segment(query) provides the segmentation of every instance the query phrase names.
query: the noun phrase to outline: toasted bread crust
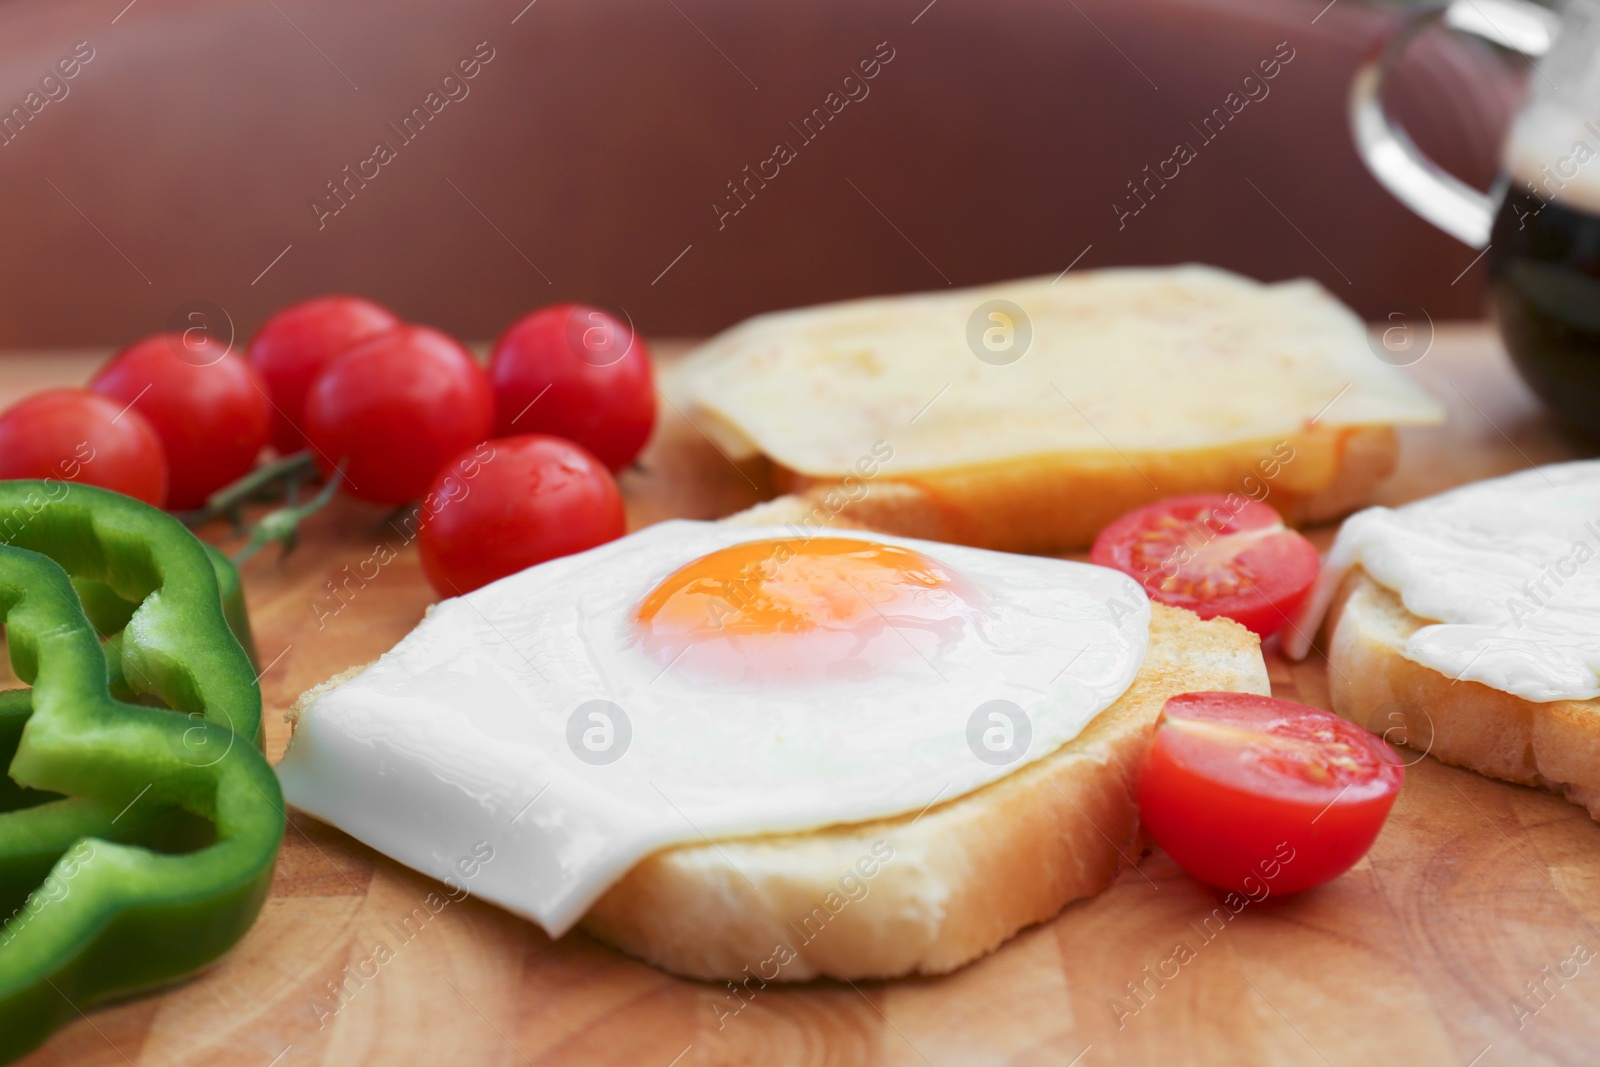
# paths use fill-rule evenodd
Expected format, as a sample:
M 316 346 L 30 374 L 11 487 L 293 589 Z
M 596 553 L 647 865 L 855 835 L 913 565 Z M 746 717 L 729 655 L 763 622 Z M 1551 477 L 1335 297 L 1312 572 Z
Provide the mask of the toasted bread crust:
M 1333 479 L 1316 491 L 1290 492 L 1288 500 L 1274 500 L 1274 504 L 1290 524 L 1299 525 L 1326 522 L 1339 518 L 1367 504 L 1376 488 L 1394 472 L 1398 466 L 1400 446 L 1398 433 L 1391 427 L 1363 427 L 1342 432 L 1338 438 L 1337 467 Z
M 658 966 L 691 977 L 753 982 L 802 980 L 823 975 L 845 980 L 948 972 L 992 950 L 1022 928 L 1051 918 L 1070 901 L 1100 892 L 1143 851 L 1134 791 L 1135 772 L 1153 724 L 1167 697 L 1181 692 L 1226 689 L 1265 694 L 1271 689 L 1255 635 L 1228 620 L 1202 621 L 1187 611 L 1153 605 L 1150 645 L 1134 684 L 1075 739 L 1055 752 L 976 792 L 933 806 L 921 814 L 806 832 L 670 847 L 643 860 L 598 901 L 581 923 L 587 933 Z
M 1334 602 L 1326 625 L 1330 694 L 1335 712 L 1372 730 L 1449 763 L 1512 782 L 1551 790 L 1586 808 L 1592 816 L 1600 820 L 1600 700 L 1535 703 L 1472 681 L 1457 681 L 1401 655 L 1407 638 L 1430 621 L 1409 613 L 1397 595 L 1357 568 L 1346 578 Z
M 829 481 L 779 471 L 778 483 L 805 502 L 801 510 L 823 513 L 855 525 L 891 533 L 1009 551 L 1047 553 L 1086 548 L 1107 524 L 1134 508 L 1173 495 L 1206 492 L 1231 493 L 1269 502 L 1292 524 L 1333 519 L 1365 503 L 1378 484 L 1395 470 L 1400 438 L 1390 426 L 1334 428 L 1314 427 L 1282 440 L 1261 440 L 1187 451 L 1128 455 L 1117 452 L 1036 457 L 895 479 L 890 460 L 883 475 L 871 480 Z

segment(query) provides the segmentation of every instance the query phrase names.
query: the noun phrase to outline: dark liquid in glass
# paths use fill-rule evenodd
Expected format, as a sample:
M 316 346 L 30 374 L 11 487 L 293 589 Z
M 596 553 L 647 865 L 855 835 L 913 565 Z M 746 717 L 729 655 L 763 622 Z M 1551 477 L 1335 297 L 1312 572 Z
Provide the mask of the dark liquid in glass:
M 1487 259 L 1491 307 L 1508 350 L 1522 377 L 1565 423 L 1591 434 L 1600 435 L 1600 217 L 1540 198 L 1513 184 L 1495 219 Z

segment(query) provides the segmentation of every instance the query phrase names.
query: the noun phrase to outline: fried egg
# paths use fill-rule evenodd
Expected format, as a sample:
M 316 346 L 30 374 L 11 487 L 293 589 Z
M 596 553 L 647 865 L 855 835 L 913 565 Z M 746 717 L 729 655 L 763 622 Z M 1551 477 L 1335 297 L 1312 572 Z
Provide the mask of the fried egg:
M 1532 702 L 1587 701 L 1600 697 L 1600 571 L 1593 562 L 1600 554 L 1600 461 L 1584 460 L 1533 468 L 1461 486 L 1398 508 L 1372 507 L 1350 517 L 1342 525 L 1313 591 L 1283 642 L 1286 653 L 1303 659 L 1348 572 L 1359 565 L 1376 582 L 1398 595 L 1408 611 L 1428 622 L 1406 637 L 1401 656 L 1455 680 L 1475 682 Z
M 478 871 L 473 891 L 561 935 L 638 860 L 665 846 L 914 814 L 974 790 L 1056 750 L 1124 692 L 1138 671 L 1148 637 L 1149 603 L 1136 583 L 1117 572 L 1091 565 L 877 535 L 678 521 L 659 524 L 584 553 L 546 563 L 433 607 L 415 630 L 370 667 L 304 698 L 279 772 L 287 800 L 418 871 L 440 877 L 480 841 L 493 845 L 495 861 Z

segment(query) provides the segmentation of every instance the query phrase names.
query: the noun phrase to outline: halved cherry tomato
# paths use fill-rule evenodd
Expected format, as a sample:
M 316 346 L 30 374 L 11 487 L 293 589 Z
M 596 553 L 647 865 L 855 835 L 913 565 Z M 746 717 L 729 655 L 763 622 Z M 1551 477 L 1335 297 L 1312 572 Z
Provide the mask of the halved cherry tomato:
M 422 502 L 422 524 L 418 538 L 421 561 L 428 579 L 442 596 L 457 596 L 536 564 L 591 548 L 620 537 L 625 531 L 625 516 L 621 495 L 608 469 L 592 454 L 572 442 L 552 436 L 530 434 L 492 440 L 460 454 L 440 471 Z
M 1205 494 L 1169 498 L 1132 511 L 1104 528 L 1091 549 L 1091 562 L 1124 572 L 1139 581 L 1152 600 L 1193 611 L 1203 619 L 1225 615 L 1265 638 L 1280 630 L 1303 601 L 1315 581 L 1320 566 L 1318 552 L 1304 536 L 1287 528 L 1273 507 L 1237 495 Z
M 439 471 L 459 452 L 488 438 L 493 425 L 493 397 L 484 371 L 458 341 L 434 329 L 406 324 L 371 336 L 344 352 L 318 374 L 307 394 L 303 427 L 319 467 L 327 474 L 344 463 L 349 495 L 377 503 L 399 504 L 420 498 Z
M 1368 851 L 1386 819 L 1402 783 L 1405 770 L 1383 742 L 1365 729 L 1324 710 L 1269 697 L 1231 692 L 1182 693 L 1167 701 L 1138 772 L 1137 791 L 1141 817 L 1152 838 L 1187 872 L 1201 882 L 1259 899 L 1263 891 L 1286 895 L 1319 885 L 1345 872 Z
M 89 381 L 90 390 L 137 409 L 148 421 L 161 442 L 169 473 L 168 506 L 176 510 L 201 507 L 208 495 L 248 472 L 268 439 L 271 407 L 263 381 L 247 361 L 206 334 L 170 333 L 148 337 L 119 352 Z
M 83 389 L 52 389 L 30 396 L 0 414 L 0 479 L 32 478 L 76 481 L 120 492 L 159 507 L 165 504 L 168 474 L 160 440 L 146 419 L 135 408 Z
M 264 323 L 249 343 L 248 359 L 266 382 L 274 407 L 271 443 L 281 455 L 307 447 L 301 426 L 306 395 L 314 378 L 327 364 L 358 341 L 399 324 L 398 318 L 389 310 L 369 300 L 349 295 L 329 295 L 306 300 L 278 311 Z
M 656 397 L 649 351 L 630 325 L 595 307 L 561 303 L 536 310 L 511 325 L 495 343 L 489 363 L 496 404 L 496 435 L 546 433 L 573 440 L 594 454 L 614 473 L 632 462 L 647 441 L 656 417 Z

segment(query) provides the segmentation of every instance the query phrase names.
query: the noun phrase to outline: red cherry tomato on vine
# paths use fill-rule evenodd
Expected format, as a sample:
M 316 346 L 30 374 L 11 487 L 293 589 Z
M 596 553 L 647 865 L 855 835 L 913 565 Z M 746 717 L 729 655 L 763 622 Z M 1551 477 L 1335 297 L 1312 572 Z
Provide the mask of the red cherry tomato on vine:
M 1167 701 L 1138 773 L 1137 792 L 1141 817 L 1152 837 L 1188 874 L 1209 885 L 1261 899 L 1264 893 L 1289 894 L 1319 885 L 1345 872 L 1368 851 L 1385 821 L 1403 781 L 1404 770 L 1387 746 L 1367 730 L 1321 709 L 1264 696 L 1231 692 L 1181 694 Z
M 1202 494 L 1165 499 L 1132 511 L 1104 528 L 1091 549 L 1091 562 L 1121 571 L 1138 580 L 1152 600 L 1193 611 L 1202 618 L 1229 617 L 1265 638 L 1282 628 L 1313 586 L 1320 567 L 1318 552 L 1305 537 L 1287 527 L 1271 506 L 1236 495 Z
M 30 396 L 0 414 L 0 479 L 37 478 L 79 482 L 117 491 L 158 507 L 165 504 L 168 475 L 160 441 L 146 419 L 138 411 L 99 394 L 79 389 L 53 389 Z
M 630 325 L 597 308 L 576 304 L 557 304 L 534 311 L 510 326 L 495 343 L 490 360 L 490 375 L 495 395 L 497 436 L 536 432 L 564 437 L 585 447 L 614 472 L 628 465 L 645 445 L 655 421 L 656 397 L 649 351 Z
M 353 496 L 378 503 L 401 504 L 420 498 L 440 469 L 458 453 L 488 438 L 493 426 L 493 398 L 486 374 L 465 348 L 454 339 L 427 326 L 403 325 L 365 339 L 340 355 L 316 376 L 307 395 L 303 426 L 317 462 L 326 474 L 345 463 L 346 489 Z
M 282 309 L 265 322 L 248 345 L 248 358 L 266 383 L 274 407 L 271 443 L 280 454 L 291 453 L 307 447 L 302 427 L 305 398 L 313 379 L 327 364 L 358 341 L 401 324 L 391 311 L 369 300 L 349 295 L 331 295 L 310 299 Z
M 440 471 L 424 501 L 418 548 L 425 573 L 440 595 L 456 596 L 550 559 L 583 551 L 619 537 L 626 531 L 621 495 L 609 471 L 591 453 L 567 440 L 545 435 L 521 435 L 493 440 L 461 454 Z
M 148 337 L 116 354 L 89 382 L 90 390 L 132 407 L 145 417 L 161 442 L 169 471 L 168 506 L 182 511 L 203 505 L 208 495 L 248 472 L 268 439 L 271 405 L 259 374 L 242 358 L 202 333 L 199 340 L 188 340 L 185 334 L 173 333 Z

